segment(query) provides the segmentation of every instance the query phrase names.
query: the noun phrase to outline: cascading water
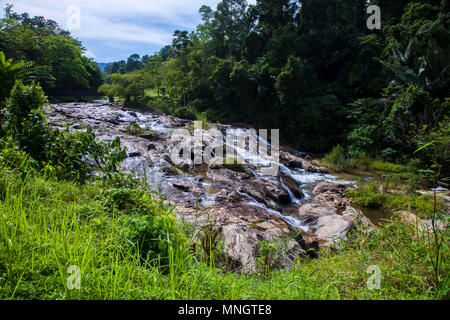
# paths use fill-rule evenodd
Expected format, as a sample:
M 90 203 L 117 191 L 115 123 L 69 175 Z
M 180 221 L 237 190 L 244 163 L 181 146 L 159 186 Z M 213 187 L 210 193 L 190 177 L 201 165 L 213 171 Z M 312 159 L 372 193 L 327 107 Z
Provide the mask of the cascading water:
M 198 191 L 195 195 L 191 190 L 185 193 L 185 198 L 175 200 L 180 203 L 195 197 L 204 207 L 213 206 L 221 206 L 222 202 L 217 202 L 215 197 L 221 189 L 226 187 L 239 196 L 248 205 L 265 210 L 270 214 L 281 218 L 292 226 L 306 230 L 307 226 L 302 223 L 299 219 L 282 214 L 282 208 L 270 207 L 259 198 L 240 191 L 239 185 L 232 186 L 215 183 L 207 178 L 198 179 L 193 176 L 194 172 L 181 173 L 171 167 L 169 156 L 173 144 L 170 140 L 172 130 L 176 128 L 182 128 L 192 131 L 192 121 L 178 119 L 168 116 L 156 114 L 146 114 L 114 108 L 106 104 L 93 103 L 89 104 L 73 104 L 65 106 L 54 106 L 60 113 L 53 114 L 53 121 L 59 120 L 61 124 L 71 118 L 77 123 L 92 127 L 99 138 L 105 140 L 120 137 L 123 146 L 129 150 L 129 157 L 121 164 L 125 170 L 132 171 L 141 176 L 145 176 L 155 188 L 162 187 L 169 197 L 175 194 L 174 185 L 186 184 L 186 189 L 192 188 Z M 258 153 L 258 149 L 247 148 L 230 143 L 226 135 L 223 139 L 224 149 L 233 150 L 235 156 L 247 160 L 246 169 L 257 183 L 266 182 L 271 185 L 275 185 L 284 190 L 290 199 L 290 206 L 300 206 L 303 200 L 308 198 L 306 187 L 319 181 L 336 180 L 334 176 L 308 172 L 302 169 L 292 169 L 273 159 L 270 155 Z M 224 125 L 215 125 L 222 132 L 233 133 L 238 138 L 242 135 L 253 139 L 269 149 L 271 145 L 266 139 L 258 135 L 255 130 L 241 129 L 234 129 Z M 274 164 L 278 168 L 279 172 L 297 182 L 299 194 L 305 194 L 304 198 L 298 199 L 294 194 L 292 187 L 285 184 L 279 174 L 274 176 L 260 174 L 260 169 Z M 141 129 L 150 130 L 159 136 L 158 141 L 151 142 L 154 146 L 150 146 L 149 141 L 142 138 L 130 135 L 124 128 L 134 123 L 138 124 Z M 206 130 L 201 130 L 202 135 L 210 140 L 214 137 Z M 171 170 L 178 173 L 170 173 Z M 208 190 L 214 190 L 211 194 Z

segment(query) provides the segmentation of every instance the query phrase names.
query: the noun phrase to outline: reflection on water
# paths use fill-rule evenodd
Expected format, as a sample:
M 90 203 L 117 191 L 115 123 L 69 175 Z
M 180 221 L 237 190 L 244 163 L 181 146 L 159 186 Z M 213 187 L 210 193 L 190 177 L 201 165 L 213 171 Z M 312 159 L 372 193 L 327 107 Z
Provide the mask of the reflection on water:
M 379 225 L 383 224 L 389 219 L 393 216 L 393 212 L 390 209 L 386 208 L 375 209 L 371 208 L 363 207 L 353 204 L 353 207 L 362 211 L 365 216 L 371 220 L 371 222 L 375 224 L 375 225 Z

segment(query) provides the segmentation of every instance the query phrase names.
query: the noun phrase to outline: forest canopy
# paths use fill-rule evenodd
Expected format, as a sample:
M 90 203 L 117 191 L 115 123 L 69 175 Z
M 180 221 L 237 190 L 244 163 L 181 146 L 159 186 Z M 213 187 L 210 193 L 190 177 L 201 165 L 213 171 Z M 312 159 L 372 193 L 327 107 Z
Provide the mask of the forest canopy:
M 263 128 L 280 128 L 283 142 L 301 150 L 323 152 L 338 144 L 344 144 L 351 155 L 362 153 L 394 160 L 404 155 L 411 155 L 420 144 L 431 136 L 443 136 L 449 129 L 448 119 L 449 107 L 450 15 L 447 1 L 434 0 L 422 1 L 360 1 L 326 0 L 320 1 L 258 0 L 256 5 L 248 5 L 245 0 L 222 0 L 215 9 L 203 5 L 199 10 L 203 21 L 194 32 L 175 30 L 172 44 L 163 48 L 157 55 L 141 58 L 137 55 L 110 65 L 107 71 L 115 84 L 123 83 L 127 73 L 147 72 L 151 79 L 144 87 L 155 89 L 156 94 L 145 96 L 143 87 L 135 100 L 138 103 L 183 117 L 194 117 L 222 122 L 244 122 Z M 367 7 L 373 3 L 381 8 L 382 30 L 370 30 L 366 24 L 368 18 Z M 105 92 L 115 93 L 110 86 L 105 86 Z M 127 95 L 127 101 L 132 102 L 132 96 Z

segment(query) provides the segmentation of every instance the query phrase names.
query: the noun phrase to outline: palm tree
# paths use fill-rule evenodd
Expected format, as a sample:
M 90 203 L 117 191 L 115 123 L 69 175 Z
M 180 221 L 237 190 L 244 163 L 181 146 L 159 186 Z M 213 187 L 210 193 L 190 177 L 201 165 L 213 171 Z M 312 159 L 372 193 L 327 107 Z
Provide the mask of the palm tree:
M 0 110 L 3 105 L 6 99 L 9 95 L 16 81 L 20 80 L 31 73 L 30 69 L 34 62 L 15 61 L 15 62 L 11 59 L 6 60 L 5 54 L 0 51 Z

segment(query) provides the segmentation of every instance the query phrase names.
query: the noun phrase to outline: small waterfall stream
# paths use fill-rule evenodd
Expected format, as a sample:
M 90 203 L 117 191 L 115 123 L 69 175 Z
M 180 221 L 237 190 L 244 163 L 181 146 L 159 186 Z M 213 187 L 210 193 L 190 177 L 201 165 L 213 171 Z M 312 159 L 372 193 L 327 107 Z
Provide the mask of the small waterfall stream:
M 219 206 L 222 204 L 215 202 L 215 195 L 221 191 L 222 185 L 213 183 L 209 178 L 196 179 L 192 171 L 185 174 L 167 174 L 165 167 L 171 167 L 169 156 L 173 143 L 170 139 L 172 131 L 177 128 L 187 129 L 189 133 L 193 131 L 193 122 L 159 114 L 144 114 L 139 112 L 113 108 L 107 104 L 93 103 L 71 105 L 61 112 L 66 118 L 66 122 L 68 116 L 82 123 L 93 127 L 94 131 L 100 139 L 107 140 L 120 136 L 123 146 L 127 148 L 130 155 L 122 164 L 124 169 L 146 177 L 153 186 L 166 190 L 169 195 L 173 194 L 173 184 L 185 183 L 200 190 L 197 194 L 187 192 L 184 199 L 198 197 L 203 206 L 207 207 L 211 205 Z M 223 133 L 224 156 L 227 150 L 233 150 L 237 157 L 246 160 L 246 169 L 255 181 L 266 182 L 271 185 L 276 185 L 288 195 L 290 202 L 284 206 L 300 206 L 302 202 L 309 198 L 307 187 L 313 185 L 320 181 L 335 181 L 339 179 L 328 174 L 314 173 L 301 169 L 292 169 L 273 159 L 271 155 L 258 153 L 259 148 L 248 148 L 229 143 L 232 139 L 226 135 L 231 134 L 236 138 L 251 138 L 258 146 L 262 143 L 270 154 L 271 143 L 257 134 L 255 130 L 232 128 L 226 125 L 212 125 Z M 240 191 L 237 184 L 233 191 L 248 205 L 260 208 L 275 216 L 279 217 L 291 225 L 306 230 L 307 226 L 295 217 L 284 215 L 281 208 L 276 209 L 270 207 L 261 200 Z M 150 149 L 149 141 L 129 134 L 124 128 L 134 123 L 138 124 L 141 129 L 150 130 L 159 136 L 158 140 L 153 142 L 155 150 Z M 260 169 L 275 164 L 279 171 L 278 174 L 273 176 L 260 174 Z M 288 186 L 282 181 L 281 174 L 298 183 L 298 190 L 294 190 L 292 185 Z M 201 134 L 208 140 L 214 139 L 208 130 L 201 130 Z M 295 196 L 296 191 L 305 196 L 300 199 Z M 218 190 L 212 194 L 208 190 Z

